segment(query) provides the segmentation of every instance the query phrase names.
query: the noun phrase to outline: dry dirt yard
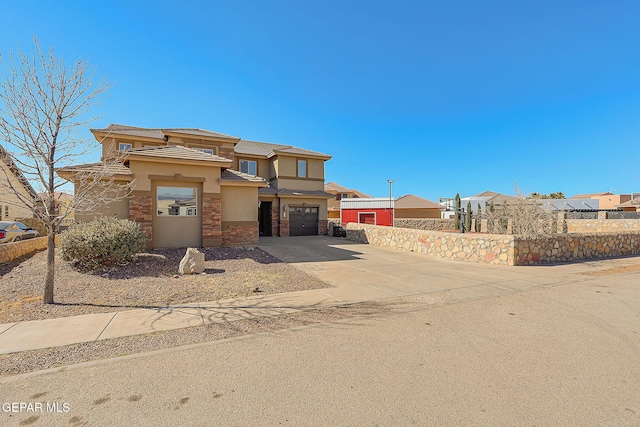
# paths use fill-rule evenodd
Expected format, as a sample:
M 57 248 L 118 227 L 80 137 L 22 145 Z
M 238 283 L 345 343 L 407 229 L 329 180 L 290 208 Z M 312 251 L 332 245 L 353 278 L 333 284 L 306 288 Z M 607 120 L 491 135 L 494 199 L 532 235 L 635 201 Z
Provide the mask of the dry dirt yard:
M 258 293 L 270 294 L 332 287 L 326 283 L 286 263 L 257 248 L 204 248 L 205 260 L 205 274 L 177 276 L 178 265 L 185 253 L 184 249 L 153 250 L 139 255 L 129 264 L 93 271 L 82 271 L 56 256 L 55 289 L 55 305 L 44 305 L 42 300 L 46 262 L 46 252 L 39 252 L 32 256 L 0 265 L 0 323 L 44 319 L 85 314 L 126 310 L 134 308 L 163 306 L 191 302 L 210 301 L 254 295 Z

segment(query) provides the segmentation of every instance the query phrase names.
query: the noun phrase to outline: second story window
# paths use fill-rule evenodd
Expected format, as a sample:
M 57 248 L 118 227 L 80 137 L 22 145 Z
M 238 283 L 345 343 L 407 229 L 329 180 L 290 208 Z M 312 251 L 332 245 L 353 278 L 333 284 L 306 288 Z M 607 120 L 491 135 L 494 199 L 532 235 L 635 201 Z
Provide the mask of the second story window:
M 240 172 L 246 173 L 252 175 L 257 175 L 257 162 L 252 160 L 240 160 Z
M 298 160 L 297 163 L 297 176 L 301 178 L 306 178 L 307 176 L 307 161 L 305 160 Z
M 119 149 L 120 151 L 124 151 L 131 150 L 132 148 L 132 144 L 128 143 L 119 143 Z
M 197 148 L 195 149 L 197 150 L 207 154 L 213 155 L 215 154 L 213 149 Z

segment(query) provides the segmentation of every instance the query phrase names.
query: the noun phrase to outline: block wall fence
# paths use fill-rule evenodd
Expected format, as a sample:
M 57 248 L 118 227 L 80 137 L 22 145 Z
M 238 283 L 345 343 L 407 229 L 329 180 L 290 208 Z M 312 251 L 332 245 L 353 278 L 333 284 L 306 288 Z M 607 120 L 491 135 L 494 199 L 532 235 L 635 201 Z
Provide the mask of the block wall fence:
M 527 239 L 512 235 L 505 235 L 477 233 L 455 233 L 349 223 L 346 228 L 348 239 L 360 243 L 364 243 L 451 260 L 509 266 L 520 265 L 530 265 L 573 261 L 640 254 L 640 231 L 634 231 L 575 233 L 565 233 L 539 239 Z

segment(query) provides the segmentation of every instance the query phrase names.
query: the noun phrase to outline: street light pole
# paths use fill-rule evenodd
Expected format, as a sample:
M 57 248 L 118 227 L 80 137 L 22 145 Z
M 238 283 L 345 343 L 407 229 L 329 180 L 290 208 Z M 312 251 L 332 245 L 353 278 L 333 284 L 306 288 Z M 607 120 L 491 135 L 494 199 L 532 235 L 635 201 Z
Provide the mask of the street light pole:
M 388 179 L 387 181 L 389 184 L 389 204 L 390 202 L 389 208 L 389 212 L 391 220 L 391 222 L 390 226 L 394 226 L 394 221 L 393 217 L 394 217 L 393 213 L 392 202 L 392 186 L 395 181 L 395 180 Z

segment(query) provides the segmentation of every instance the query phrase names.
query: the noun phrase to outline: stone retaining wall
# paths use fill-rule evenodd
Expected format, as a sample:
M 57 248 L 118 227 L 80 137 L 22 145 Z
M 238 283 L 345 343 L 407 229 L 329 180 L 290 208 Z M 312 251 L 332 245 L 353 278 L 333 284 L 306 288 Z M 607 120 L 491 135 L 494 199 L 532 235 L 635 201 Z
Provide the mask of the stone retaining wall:
M 516 265 L 539 264 L 561 262 L 568 262 L 580 260 L 602 258 L 619 256 L 636 255 L 640 254 L 640 232 L 622 232 L 614 233 L 609 232 L 605 233 L 581 233 L 559 234 L 549 237 L 538 239 L 515 239 Z
M 407 218 L 408 219 L 394 219 L 394 226 L 396 227 L 423 230 L 439 231 L 446 230 L 455 230 L 455 219 L 429 219 L 415 218 L 411 219 Z
M 452 260 L 503 265 L 526 265 L 573 261 L 640 254 L 640 232 L 618 232 L 558 234 L 540 239 L 525 239 L 517 236 L 479 233 L 469 233 L 465 234 L 378 226 L 362 224 L 350 223 L 346 225 L 348 239 L 360 243 L 365 243 Z
M 640 231 L 640 219 L 565 219 L 567 233 L 582 233 L 605 232 L 632 231 Z
M 468 233 L 464 234 L 402 228 L 378 226 L 354 223 L 349 223 L 346 228 L 347 232 L 347 238 L 358 243 L 366 243 L 377 246 L 381 246 L 409 252 L 414 252 L 446 259 L 461 261 L 502 265 L 514 265 L 515 261 L 514 252 L 514 236 L 507 235 L 481 234 Z
M 0 244 L 0 263 L 8 262 L 23 256 L 31 254 L 35 252 L 43 250 L 47 248 L 47 237 L 40 237 L 17 242 Z M 59 236 L 56 236 L 56 244 L 58 244 Z

